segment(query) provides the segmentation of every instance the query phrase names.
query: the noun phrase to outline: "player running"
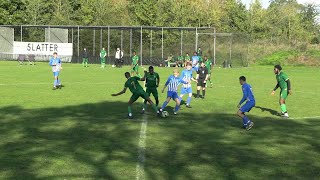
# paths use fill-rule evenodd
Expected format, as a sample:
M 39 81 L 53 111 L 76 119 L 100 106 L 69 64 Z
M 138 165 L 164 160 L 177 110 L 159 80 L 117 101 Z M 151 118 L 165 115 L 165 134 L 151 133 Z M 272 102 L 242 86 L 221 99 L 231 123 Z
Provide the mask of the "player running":
M 162 90 L 162 94 L 167 86 L 168 88 L 167 94 L 167 98 L 166 100 L 163 104 L 160 110 L 161 112 L 165 108 L 172 98 L 176 103 L 176 105 L 174 111 L 174 115 L 176 115 L 180 107 L 180 100 L 178 95 L 177 92 L 179 84 L 183 83 L 186 84 L 190 83 L 190 81 L 185 81 L 179 77 L 179 73 L 178 69 L 174 69 L 173 74 L 174 75 L 169 76 L 168 80 L 166 81 L 165 85 Z
M 60 71 L 62 68 L 61 63 L 62 65 L 62 63 L 59 57 L 57 57 L 57 52 L 54 52 L 53 55 L 53 57 L 51 57 L 49 64 L 52 68 L 52 70 L 54 77 L 54 81 L 53 90 L 56 90 L 57 88 L 61 88 L 62 86 L 58 76 L 59 76 Z
M 251 121 L 249 119 L 245 114 L 245 112 L 249 112 L 255 105 L 255 99 L 253 94 L 252 87 L 248 84 L 246 82 L 246 77 L 242 76 L 238 78 L 241 85 L 242 85 L 243 97 L 240 101 L 237 107 L 239 108 L 237 115 L 242 118 L 243 122 L 243 128 L 247 129 L 245 130 L 249 130 L 253 127 L 254 123 Z M 246 101 L 246 102 L 242 107 L 241 105 L 242 103 Z
M 197 94 L 196 98 L 200 98 L 200 90 L 202 87 L 202 97 L 204 100 L 205 96 L 205 93 L 206 83 L 208 79 L 209 75 L 208 74 L 208 70 L 205 66 L 205 63 L 203 62 L 201 62 L 201 65 L 197 72 L 196 81 L 197 79 Z
M 276 90 L 280 87 L 280 97 L 279 102 L 281 109 L 281 116 L 286 118 L 290 118 L 289 117 L 286 107 L 285 101 L 289 94 L 291 95 L 291 84 L 289 79 L 286 73 L 282 72 L 282 67 L 279 65 L 275 65 L 274 68 L 274 73 L 276 74 L 277 84 L 273 90 L 271 94 L 274 95 Z
M 189 84 L 183 84 L 182 89 L 181 87 L 180 97 L 180 101 L 181 101 L 184 95 L 187 94 L 188 94 L 188 96 L 186 106 L 187 108 L 191 108 L 190 104 L 192 95 L 192 90 L 191 83 L 187 83 Z M 197 82 L 192 76 L 192 65 L 189 63 L 188 63 L 185 70 L 183 70 L 181 75 L 180 78 L 187 82 L 192 81 L 190 80 Z
M 154 70 L 153 66 L 150 66 L 149 68 L 149 72 L 146 73 L 146 85 L 145 83 L 146 89 L 146 93 L 150 96 L 151 92 L 154 97 L 156 102 L 156 106 L 158 106 L 159 102 L 158 95 L 157 87 L 158 87 L 160 82 L 160 78 L 158 74 L 159 73 L 154 72 Z M 145 100 L 143 105 L 142 114 L 145 112 L 147 101 Z
M 139 73 L 139 63 L 138 65 L 139 61 L 139 57 L 134 50 L 133 55 L 131 59 L 132 60 L 131 69 L 131 76 L 135 76 L 134 75 L 135 72 L 137 76 L 141 78 L 141 75 Z
M 126 83 L 125 81 L 124 89 L 118 93 L 114 94 L 110 94 L 113 96 L 117 96 L 125 93 L 128 87 L 132 94 L 132 95 L 129 101 L 128 102 L 128 118 L 131 119 L 133 118 L 132 113 L 132 104 L 140 97 L 141 97 L 149 102 L 152 106 L 155 111 L 159 114 L 159 111 L 156 106 L 152 101 L 148 95 L 143 89 L 141 85 L 140 85 L 138 81 L 143 81 L 145 80 L 145 76 L 142 78 L 136 77 L 138 76 L 131 77 L 129 72 L 127 72 L 126 71 L 125 76 L 127 79 Z
M 213 84 L 211 80 L 211 73 L 212 71 L 211 70 L 213 69 L 213 65 L 211 60 L 207 58 L 209 57 L 205 56 L 204 55 L 204 60 L 205 66 L 208 70 L 208 81 L 210 82 L 210 86 L 212 89 L 213 85 Z

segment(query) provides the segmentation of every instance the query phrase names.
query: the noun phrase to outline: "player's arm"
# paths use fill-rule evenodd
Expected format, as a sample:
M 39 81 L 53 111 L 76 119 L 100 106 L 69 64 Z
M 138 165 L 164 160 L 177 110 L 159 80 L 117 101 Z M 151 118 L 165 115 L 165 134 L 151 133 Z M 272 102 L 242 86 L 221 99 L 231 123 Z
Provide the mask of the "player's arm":
M 141 81 L 145 81 L 146 80 L 146 76 L 147 72 L 148 71 L 144 70 L 144 76 L 138 80 Z
M 110 94 L 113 96 L 117 96 L 125 93 L 127 88 L 128 87 L 124 87 L 124 89 L 118 93 L 114 94 Z
M 164 86 L 161 92 L 163 93 L 165 89 L 169 83 L 171 78 L 169 77 Z
M 157 73 L 157 80 L 156 87 L 159 87 L 160 79 L 159 75 Z
M 243 96 L 239 103 L 237 107 L 239 108 L 243 102 L 247 99 L 247 90 L 245 89 L 243 89 Z
M 276 90 L 279 88 L 279 83 L 277 83 L 271 94 L 272 95 L 274 95 Z
M 287 84 L 287 86 L 289 94 L 291 94 L 291 83 L 289 78 L 285 81 Z

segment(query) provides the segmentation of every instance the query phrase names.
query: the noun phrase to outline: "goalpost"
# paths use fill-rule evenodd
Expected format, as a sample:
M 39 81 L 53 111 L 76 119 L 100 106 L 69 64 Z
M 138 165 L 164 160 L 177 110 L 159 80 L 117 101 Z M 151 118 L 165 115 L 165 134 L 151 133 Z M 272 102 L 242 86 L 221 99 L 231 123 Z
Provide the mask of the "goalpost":
M 196 32 L 196 51 L 200 47 L 205 53 L 203 54 L 212 57 L 213 63 L 215 65 L 221 65 L 224 67 L 228 68 L 236 66 L 248 66 L 248 61 L 247 57 L 248 53 L 247 41 L 246 36 L 242 37 L 244 34 L 230 33 L 217 33 L 214 29 L 214 33 L 204 32 Z

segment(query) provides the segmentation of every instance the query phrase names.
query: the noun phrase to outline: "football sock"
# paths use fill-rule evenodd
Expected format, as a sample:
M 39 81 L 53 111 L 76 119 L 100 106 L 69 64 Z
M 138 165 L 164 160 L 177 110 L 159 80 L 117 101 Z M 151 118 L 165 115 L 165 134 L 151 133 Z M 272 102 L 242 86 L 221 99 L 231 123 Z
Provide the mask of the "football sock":
M 57 80 L 54 80 L 54 86 L 55 88 L 57 84 Z
M 144 102 L 142 106 L 144 111 L 146 108 L 146 102 Z
M 167 106 L 168 102 L 166 101 L 165 101 L 162 106 L 161 109 L 163 109 Z
M 244 114 L 243 121 L 244 126 L 246 126 L 249 122 L 250 124 L 250 122 L 249 118 L 245 115 Z
M 187 102 L 188 105 L 190 105 L 191 97 L 188 97 Z
M 197 96 L 201 95 L 200 94 L 200 90 L 197 90 Z
M 281 111 L 285 113 L 286 111 L 287 113 L 286 105 L 285 104 L 281 104 L 280 108 L 281 106 Z
M 131 106 L 128 106 L 128 113 L 131 114 L 132 113 Z
M 155 98 L 156 102 L 156 106 L 160 105 L 159 104 L 159 100 L 158 97 Z
M 178 105 L 176 105 L 175 108 L 174 112 L 178 112 L 180 106 Z
M 204 98 L 205 94 L 205 90 L 202 90 L 202 95 Z
M 152 104 L 152 108 L 157 112 L 158 112 L 158 109 L 156 105 L 154 104 Z

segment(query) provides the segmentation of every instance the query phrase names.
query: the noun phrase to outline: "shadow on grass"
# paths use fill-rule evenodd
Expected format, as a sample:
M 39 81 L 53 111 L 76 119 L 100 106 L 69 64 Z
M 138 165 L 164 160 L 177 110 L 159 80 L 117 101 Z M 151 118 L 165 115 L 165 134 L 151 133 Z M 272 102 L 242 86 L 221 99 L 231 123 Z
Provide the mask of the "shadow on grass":
M 311 119 L 300 121 L 286 120 L 270 117 L 249 116 L 255 123 L 254 128 L 249 131 L 241 130 L 241 120 L 234 115 L 222 113 L 202 113 L 192 114 L 185 110 L 179 111 L 178 115 L 169 117 L 153 123 L 155 117 L 150 107 L 148 114 L 139 115 L 139 105 L 135 105 L 134 109 L 137 119 L 147 116 L 149 120 L 147 133 L 145 171 L 146 179 L 280 179 L 312 179 L 320 176 L 320 158 L 319 131 L 320 123 L 319 119 Z M 7 179 L 117 179 L 135 179 L 135 173 L 138 156 L 138 143 L 141 123 L 126 120 L 126 103 L 120 102 L 100 102 L 102 103 L 39 109 L 23 109 L 18 106 L 5 107 L 0 109 L 1 128 L 0 159 L 0 177 Z
M 270 113 L 270 114 L 275 116 L 279 116 L 279 113 L 275 110 L 272 109 L 259 106 L 255 106 L 255 108 L 260 109 L 262 112 L 266 111 Z

